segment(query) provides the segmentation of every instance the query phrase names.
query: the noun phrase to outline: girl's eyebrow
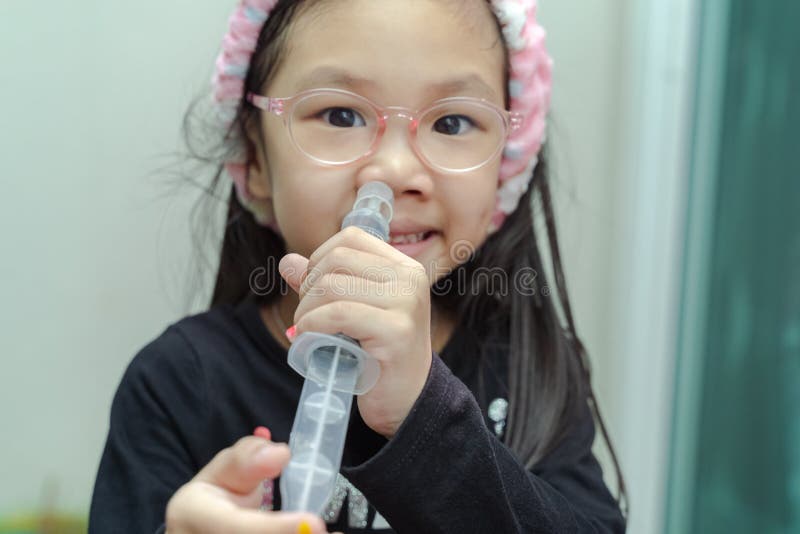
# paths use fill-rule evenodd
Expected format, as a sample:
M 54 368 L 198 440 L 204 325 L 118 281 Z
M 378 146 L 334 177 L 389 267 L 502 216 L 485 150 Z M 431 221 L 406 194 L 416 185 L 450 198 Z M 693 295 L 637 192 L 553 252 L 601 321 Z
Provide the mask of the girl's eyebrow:
M 311 88 L 335 86 L 342 86 L 348 89 L 370 88 L 375 89 L 379 85 L 374 81 L 364 77 L 354 75 L 337 67 L 327 66 L 322 66 L 313 70 L 306 76 L 301 78 L 295 86 L 295 91 L 299 92 Z M 456 93 L 469 90 L 479 93 L 486 98 L 492 99 L 497 96 L 495 91 L 478 75 L 474 73 L 469 73 L 462 76 L 431 84 L 427 88 L 427 94 L 435 94 Z
M 369 87 L 374 88 L 377 84 L 369 79 L 353 75 L 336 67 L 323 66 L 315 69 L 308 75 L 300 79 L 295 86 L 295 90 L 299 92 L 305 89 L 336 85 L 345 86 L 349 88 L 362 87 Z

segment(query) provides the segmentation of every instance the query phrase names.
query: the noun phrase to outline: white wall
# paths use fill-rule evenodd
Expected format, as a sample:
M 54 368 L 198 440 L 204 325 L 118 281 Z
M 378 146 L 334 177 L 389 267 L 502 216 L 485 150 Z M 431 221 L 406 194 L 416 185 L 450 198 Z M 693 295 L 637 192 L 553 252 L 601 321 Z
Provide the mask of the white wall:
M 167 161 L 159 156 L 177 148 L 180 119 L 190 99 L 204 89 L 232 1 L 200 4 L 188 1 L 88 2 L 55 3 L 43 15 L 39 5 L 21 0 L 0 2 L 0 80 L 3 102 L 0 106 L 0 174 L 3 186 L 0 232 L 7 251 L 0 278 L 3 298 L 0 411 L 3 433 L 0 448 L 0 513 L 38 505 L 45 478 L 58 482 L 60 508 L 85 512 L 107 426 L 109 402 L 128 359 L 168 324 L 185 313 L 182 274 L 190 255 L 187 208 L 197 195 L 187 187 L 172 195 L 162 176 L 152 172 Z M 620 296 L 615 275 L 620 250 L 622 149 L 626 28 L 631 2 L 601 2 L 597 0 L 546 0 L 540 9 L 556 64 L 552 142 L 557 173 L 554 189 L 566 271 L 579 329 L 594 361 L 596 386 L 613 435 L 621 436 L 624 390 L 616 338 L 623 329 L 612 311 Z
M 677 321 L 684 245 L 683 240 L 695 82 L 698 6 L 691 0 L 652 0 L 645 2 L 605 2 L 543 2 L 543 18 L 558 17 L 550 23 L 552 52 L 557 59 L 553 139 L 558 156 L 556 177 L 566 188 L 559 199 L 564 259 L 579 326 L 592 357 L 596 390 L 625 476 L 630 505 L 629 532 L 653 534 L 662 530 L 669 454 L 675 355 L 677 351 Z M 611 462 L 603 449 L 595 446 L 609 482 L 614 487 Z
M 0 513 L 39 505 L 45 478 L 54 481 L 60 489 L 56 503 L 64 509 L 85 512 L 107 426 L 109 403 L 125 365 L 138 349 L 184 312 L 182 274 L 190 249 L 186 213 L 195 193 L 187 188 L 172 196 L 163 178 L 151 172 L 169 160 L 160 156 L 176 148 L 181 117 L 189 101 L 210 77 L 215 54 L 231 2 L 198 4 L 187 0 L 164 2 L 80 1 L 48 3 L 48 7 L 23 0 L 0 1 L 0 173 L 2 184 L 0 231 L 3 243 L 0 396 Z
M 620 196 L 624 186 L 620 148 L 623 124 L 626 29 L 630 9 L 628 0 L 613 3 L 596 0 L 541 1 L 540 14 L 548 34 L 548 43 L 555 61 L 552 116 L 548 140 L 551 147 L 551 162 L 554 167 L 552 193 L 556 205 L 562 260 L 577 328 L 592 361 L 595 390 L 609 430 L 617 445 L 622 423 L 619 418 L 621 400 L 619 378 L 621 360 L 614 348 L 615 314 L 610 313 L 617 295 L 614 272 L 621 245 L 617 234 L 620 224 Z M 607 482 L 616 489 L 612 465 L 604 447 L 594 447 L 603 464 Z

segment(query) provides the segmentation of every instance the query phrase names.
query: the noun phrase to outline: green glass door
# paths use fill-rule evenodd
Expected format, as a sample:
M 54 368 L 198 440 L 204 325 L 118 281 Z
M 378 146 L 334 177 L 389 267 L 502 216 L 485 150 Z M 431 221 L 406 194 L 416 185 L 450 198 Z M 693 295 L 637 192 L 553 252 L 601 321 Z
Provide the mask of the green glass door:
M 684 279 L 666 525 L 669 534 L 700 533 L 800 533 L 800 3 L 796 0 L 703 0 L 695 133 L 687 225 Z

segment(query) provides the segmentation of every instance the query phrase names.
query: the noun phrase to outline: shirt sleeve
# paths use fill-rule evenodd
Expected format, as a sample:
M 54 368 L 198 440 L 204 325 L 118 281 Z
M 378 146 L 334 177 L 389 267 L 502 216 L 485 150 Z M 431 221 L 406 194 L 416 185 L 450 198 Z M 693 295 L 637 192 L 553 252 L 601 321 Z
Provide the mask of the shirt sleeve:
M 427 382 L 419 398 L 395 436 L 373 456 L 359 465 L 343 467 L 342 472 L 369 500 L 398 533 L 502 532 L 507 533 L 608 533 L 625 532 L 625 523 L 618 506 L 603 481 L 601 468 L 591 452 L 594 435 L 594 424 L 587 405 L 584 415 L 554 450 L 529 472 L 511 451 L 487 428 L 480 409 L 470 391 L 436 355 Z
M 193 433 L 204 432 L 202 415 L 207 404 L 203 396 L 202 377 L 193 352 L 180 334 L 170 329 L 163 336 L 140 351 L 125 372 L 112 403 L 109 431 L 97 474 L 90 510 L 89 533 L 163 532 L 166 505 L 171 496 L 199 470 L 188 444 L 198 442 Z

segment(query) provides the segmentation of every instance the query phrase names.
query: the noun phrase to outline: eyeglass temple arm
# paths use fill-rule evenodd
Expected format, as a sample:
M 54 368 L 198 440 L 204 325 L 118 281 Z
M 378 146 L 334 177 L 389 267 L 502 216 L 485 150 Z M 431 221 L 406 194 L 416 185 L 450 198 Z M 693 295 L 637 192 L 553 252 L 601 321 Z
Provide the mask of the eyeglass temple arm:
M 280 98 L 275 98 L 258 95 L 251 93 L 247 93 L 247 101 L 260 109 L 273 113 L 278 116 L 282 115 L 284 111 L 284 99 Z
M 509 112 L 509 125 L 511 131 L 515 131 L 521 128 L 525 124 L 525 119 L 524 115 L 518 112 Z

